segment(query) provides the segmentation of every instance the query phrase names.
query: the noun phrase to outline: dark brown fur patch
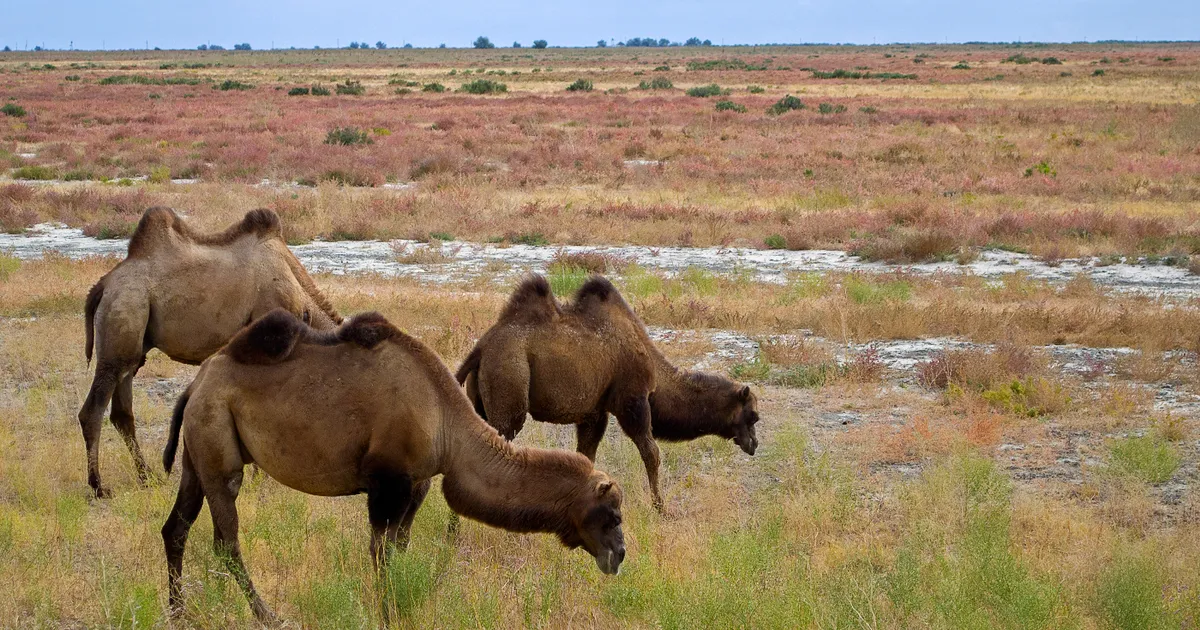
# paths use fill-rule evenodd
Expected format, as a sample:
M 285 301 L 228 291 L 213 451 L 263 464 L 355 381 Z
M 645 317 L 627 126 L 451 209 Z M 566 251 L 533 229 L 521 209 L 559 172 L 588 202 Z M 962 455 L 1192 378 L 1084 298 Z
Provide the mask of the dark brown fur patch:
M 607 278 L 597 275 L 593 275 L 581 286 L 574 297 L 575 303 L 580 303 L 590 299 L 595 299 L 603 302 L 608 301 L 611 296 L 615 295 L 619 297 L 619 293 L 615 287 Z
M 379 312 L 369 312 L 354 316 L 336 332 L 337 341 L 348 343 L 353 343 L 367 349 L 373 348 L 380 343 L 396 336 L 399 330 L 389 322 Z
M 546 278 L 540 275 L 530 275 L 523 279 L 514 291 L 509 300 L 501 312 L 499 320 L 503 322 L 539 323 L 549 321 L 561 314 L 560 308 L 552 293 L 550 286 Z
M 269 365 L 285 360 L 292 352 L 302 333 L 307 330 L 307 326 L 285 309 L 276 308 L 240 331 L 227 345 L 224 352 L 238 363 L 257 365 Z

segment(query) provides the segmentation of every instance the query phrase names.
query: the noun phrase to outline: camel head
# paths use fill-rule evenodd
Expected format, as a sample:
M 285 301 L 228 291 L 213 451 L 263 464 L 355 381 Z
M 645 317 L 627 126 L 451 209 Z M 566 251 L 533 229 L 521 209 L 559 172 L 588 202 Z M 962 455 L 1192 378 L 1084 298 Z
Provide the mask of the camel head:
M 732 416 L 733 420 L 728 426 L 726 437 L 732 439 L 747 455 L 754 455 L 758 444 L 755 427 L 759 419 L 757 408 L 757 398 L 748 386 L 742 385 L 736 393 Z
M 617 574 L 626 552 L 621 524 L 622 520 L 621 510 L 622 492 L 618 485 L 605 473 L 596 470 L 589 477 L 586 488 L 570 507 L 568 531 L 560 535 L 563 543 L 570 548 L 581 546 L 595 558 L 598 567 L 603 573 L 611 575 Z

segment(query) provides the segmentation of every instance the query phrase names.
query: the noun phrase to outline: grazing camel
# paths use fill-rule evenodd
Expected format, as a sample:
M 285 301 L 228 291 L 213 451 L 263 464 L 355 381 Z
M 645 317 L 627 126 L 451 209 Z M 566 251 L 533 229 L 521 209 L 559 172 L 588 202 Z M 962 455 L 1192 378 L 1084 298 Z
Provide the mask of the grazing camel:
M 377 566 L 386 560 L 387 541 L 406 546 L 410 526 L 434 475 L 443 474 L 442 491 L 453 512 L 513 532 L 554 532 L 568 548 L 585 547 L 604 574 L 616 574 L 625 554 L 621 522 L 621 489 L 578 453 L 513 447 L 480 418 L 433 350 L 395 328 L 377 313 L 359 315 L 334 332 L 315 332 L 284 310 L 274 310 L 245 329 L 206 362 L 175 408 L 163 464 L 170 472 L 181 432 L 184 444 L 179 495 L 162 531 L 168 565 L 170 606 L 179 611 L 182 560 L 189 529 L 207 498 L 214 524 L 214 547 L 227 559 L 257 618 L 268 621 L 273 616 L 255 591 L 239 553 L 237 499 L 245 465 L 254 462 L 278 482 L 311 495 L 336 496 L 366 493 L 372 535 L 370 548 Z
M 640 320 L 609 281 L 596 275 L 583 284 L 570 304 L 559 304 L 544 277 L 535 276 L 525 279 L 514 292 L 495 325 L 482 336 L 456 373 L 479 414 L 511 441 L 524 425 L 527 412 L 537 421 L 577 425 L 577 450 L 593 461 L 611 412 L 637 447 L 646 467 L 655 509 L 663 509 L 658 480 L 660 457 L 655 439 L 678 442 L 712 434 L 731 439 L 750 456 L 756 451 L 757 400 L 750 388 L 719 375 L 682 370 L 672 365 L 656 348 Z
M 287 247 L 277 214 L 267 209 L 248 211 L 243 220 L 219 234 L 197 234 L 169 208 L 155 207 L 146 210 L 130 240 L 127 257 L 94 285 L 85 302 L 86 336 L 85 354 L 89 363 L 96 348 L 95 376 L 79 416 L 87 453 L 88 483 L 98 497 L 108 497 L 110 492 L 101 482 L 98 462 L 100 433 L 105 408 L 111 403 L 111 420 L 132 453 L 141 484 L 150 475 L 136 438 L 131 383 L 150 349 L 157 348 L 175 361 L 196 365 L 221 348 L 235 333 L 253 320 L 279 306 L 297 314 L 321 329 L 333 329 L 341 319 Z

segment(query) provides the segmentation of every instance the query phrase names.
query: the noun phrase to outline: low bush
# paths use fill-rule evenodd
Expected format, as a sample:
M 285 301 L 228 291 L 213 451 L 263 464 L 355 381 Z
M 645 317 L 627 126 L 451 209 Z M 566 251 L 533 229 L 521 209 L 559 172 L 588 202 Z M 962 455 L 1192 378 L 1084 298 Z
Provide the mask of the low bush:
M 731 111 L 739 113 L 744 113 L 748 110 L 745 106 L 729 100 L 724 100 L 716 103 L 715 108 L 718 111 Z
M 286 95 L 290 96 L 309 95 L 310 93 L 310 88 L 306 87 L 294 87 L 289 90 Z
M 704 86 L 698 86 L 687 89 L 685 93 L 689 96 L 703 98 L 714 96 L 721 96 L 724 92 L 716 83 Z
M 311 89 L 311 95 L 316 96 L 327 96 L 331 95 L 331 91 L 327 88 L 319 85 L 313 85 Z
M 231 90 L 240 91 L 253 89 L 254 85 L 230 79 L 229 78 L 216 86 L 220 91 L 227 91 Z
M 1177 448 L 1158 433 L 1152 432 L 1140 437 L 1129 437 L 1114 441 L 1110 446 L 1110 465 L 1114 471 L 1129 475 L 1147 483 L 1160 484 L 1170 480 L 1182 461 Z
M 831 71 L 812 70 L 812 77 L 818 79 L 882 79 L 886 80 L 893 79 L 916 79 L 918 75 L 890 72 L 885 72 L 877 73 L 858 71 L 850 71 L 842 69 L 838 69 Z
M 847 111 L 846 105 L 838 104 L 821 103 L 818 107 L 818 112 L 821 114 L 827 114 L 842 113 Z
M 771 115 L 780 115 L 789 111 L 805 109 L 806 106 L 800 99 L 789 94 L 784 97 L 768 108 L 767 113 Z
M 447 88 L 442 84 L 435 82 L 424 84 L 421 91 L 425 92 L 440 93 L 445 92 Z
M 580 91 L 589 92 L 593 90 L 593 85 L 592 81 L 586 79 L 580 78 L 568 86 L 567 86 L 566 90 L 572 92 Z
M 358 81 L 348 79 L 342 83 L 335 86 L 335 92 L 339 95 L 348 95 L 357 96 L 365 94 L 366 90 L 364 86 Z
M 43 181 L 56 179 L 58 175 L 57 171 L 50 167 L 39 165 L 31 165 L 15 169 L 12 174 L 12 179 L 25 180 L 36 180 Z
M 335 128 L 329 131 L 324 142 L 326 144 L 347 146 L 372 144 L 373 140 L 369 137 L 367 132 L 356 127 L 348 127 Z
M 507 88 L 506 84 L 486 79 L 478 79 L 469 83 L 465 83 L 460 86 L 459 91 L 471 94 L 482 95 L 503 93 L 507 92 Z
M 650 90 L 671 89 L 674 87 L 672 82 L 668 79 L 664 77 L 656 77 L 649 81 L 641 81 L 638 86 L 638 89 L 645 90 Z
M 10 117 L 24 117 L 27 113 L 24 108 L 14 103 L 9 102 L 0 107 L 0 112 Z

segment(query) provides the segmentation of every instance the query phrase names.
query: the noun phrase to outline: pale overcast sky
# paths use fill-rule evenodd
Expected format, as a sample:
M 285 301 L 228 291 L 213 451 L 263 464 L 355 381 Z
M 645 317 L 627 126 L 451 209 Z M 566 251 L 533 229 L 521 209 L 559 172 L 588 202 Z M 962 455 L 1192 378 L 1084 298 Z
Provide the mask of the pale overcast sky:
M 343 0 L 336 2 L 308 0 L 229 0 L 184 2 L 55 0 L 47 4 L 25 0 L 0 0 L 0 44 L 18 49 L 40 45 L 50 48 L 192 48 L 205 41 L 229 47 L 238 42 L 250 43 L 255 49 L 347 45 L 350 41 L 385 42 L 390 45 L 467 47 L 478 35 L 486 35 L 500 48 L 541 38 L 562 46 L 594 45 L 598 39 L 625 40 L 632 37 L 655 37 L 681 41 L 692 36 L 728 44 L 831 42 L 856 43 L 1000 41 L 1200 40 L 1200 0 L 857 0 L 723 1 L 705 0 L 612 0 L 604 2 L 460 0 L 456 2 L 385 2 L 377 0 Z

